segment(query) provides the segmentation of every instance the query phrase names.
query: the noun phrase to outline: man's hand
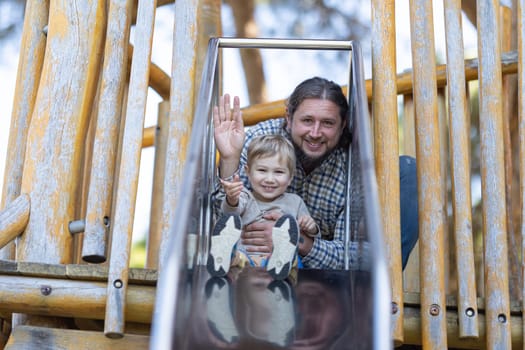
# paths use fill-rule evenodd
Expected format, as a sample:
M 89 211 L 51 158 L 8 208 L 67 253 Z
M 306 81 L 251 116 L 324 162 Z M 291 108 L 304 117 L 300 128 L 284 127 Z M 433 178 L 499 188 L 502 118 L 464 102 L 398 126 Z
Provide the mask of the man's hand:
M 265 214 L 263 217 L 266 221 L 255 222 L 245 226 L 241 236 L 242 243 L 246 246 L 246 250 L 250 253 L 270 253 L 273 251 L 272 232 L 275 223 L 283 214 L 279 211 L 272 211 Z

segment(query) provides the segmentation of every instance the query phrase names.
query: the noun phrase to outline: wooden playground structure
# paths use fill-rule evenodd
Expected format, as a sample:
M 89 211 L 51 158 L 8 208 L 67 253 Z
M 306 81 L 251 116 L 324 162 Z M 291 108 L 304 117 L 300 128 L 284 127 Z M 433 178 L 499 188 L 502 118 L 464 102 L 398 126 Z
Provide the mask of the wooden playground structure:
M 175 0 L 171 73 L 164 72 L 150 61 L 156 8 L 174 1 L 32 0 L 27 2 L 0 211 L 0 319 L 4 349 L 33 349 L 46 343 L 50 348 L 85 349 L 147 349 L 149 342 L 157 281 L 167 249 L 182 177 L 203 62 L 209 38 L 221 36 L 220 0 Z M 436 65 L 431 1 L 410 0 L 412 71 L 396 74 L 394 0 L 372 0 L 372 79 L 366 83 L 374 131 L 375 162 L 392 291 L 391 335 L 395 345 L 421 345 L 426 349 L 465 348 L 509 349 L 525 347 L 523 308 L 525 289 L 523 284 L 525 220 L 522 203 L 517 233 L 511 230 L 510 196 L 525 200 L 525 100 L 524 85 L 525 1 L 518 0 L 513 22 L 510 10 L 493 0 L 477 1 L 478 59 L 464 60 L 460 0 L 445 0 L 447 65 Z M 416 156 L 418 169 L 420 238 L 407 269 L 402 272 L 400 258 L 398 158 L 399 140 L 398 99 L 401 95 L 404 106 L 402 129 L 405 152 Z M 155 146 L 154 182 L 146 264 L 145 268 L 129 268 L 131 240 L 142 148 Z M 470 112 L 471 82 L 478 82 L 483 234 L 482 249 L 474 241 L 472 218 Z M 247 126 L 265 118 L 284 116 L 284 101 L 246 107 L 243 111 Z M 144 129 L 146 99 L 149 86 L 162 97 L 157 127 Z M 519 191 L 509 191 L 512 152 L 519 152 Z M 518 127 L 519 149 L 511 148 L 510 127 Z M 134 47 L 130 47 L 130 26 L 135 25 Z M 517 80 L 517 100 L 509 80 Z M 447 178 L 452 184 L 451 196 L 447 196 Z M 517 105 L 518 117 L 511 115 L 513 105 Z M 509 40 L 515 32 L 515 49 Z M 448 207 L 454 213 L 447 219 Z

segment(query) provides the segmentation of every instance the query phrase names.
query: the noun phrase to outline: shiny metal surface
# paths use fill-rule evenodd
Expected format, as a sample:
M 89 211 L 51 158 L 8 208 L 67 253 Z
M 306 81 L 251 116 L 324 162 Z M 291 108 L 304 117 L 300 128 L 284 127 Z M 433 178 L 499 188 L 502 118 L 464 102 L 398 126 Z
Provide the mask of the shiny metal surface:
M 247 267 L 239 273 L 230 272 L 226 278 L 210 277 L 202 266 L 193 275 L 189 275 L 187 287 L 192 289 L 192 303 L 185 308 L 190 311 L 182 319 L 178 319 L 173 349 L 306 349 L 371 349 L 373 330 L 372 307 L 373 299 L 371 273 L 362 271 L 343 271 L 299 270 L 296 282 L 284 281 L 274 281 L 263 268 Z

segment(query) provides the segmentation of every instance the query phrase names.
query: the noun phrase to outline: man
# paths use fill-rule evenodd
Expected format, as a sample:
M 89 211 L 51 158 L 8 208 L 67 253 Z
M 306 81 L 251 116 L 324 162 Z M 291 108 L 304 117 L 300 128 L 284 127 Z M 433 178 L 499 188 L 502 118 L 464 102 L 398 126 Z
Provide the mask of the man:
M 251 140 L 258 135 L 271 134 L 283 135 L 293 143 L 297 158 L 296 172 L 288 190 L 301 196 L 306 204 L 311 215 L 320 227 L 321 237 L 315 238 L 302 234 L 297 248 L 303 264 L 306 268 L 335 269 L 342 269 L 344 265 L 344 211 L 346 200 L 347 152 L 350 136 L 346 123 L 348 116 L 348 104 L 340 85 L 317 76 L 304 81 L 297 86 L 288 100 L 285 118 L 267 120 L 249 128 L 245 135 L 240 106 L 239 97 L 234 97 L 233 113 L 230 108 L 230 95 L 222 96 L 214 110 L 216 117 L 214 121 L 216 145 L 221 155 L 219 173 L 222 178 L 227 178 L 239 173 L 245 186 L 249 188 L 244 166 L 246 162 L 246 149 Z M 410 252 L 418 239 L 417 177 L 414 158 L 400 156 L 400 194 L 402 263 L 405 268 Z M 243 245 L 250 246 L 252 252 L 272 252 L 271 227 L 280 214 L 269 212 L 264 217 L 267 221 L 257 222 L 246 226 L 241 237 Z M 350 266 L 358 263 L 356 254 L 352 254 L 351 245 Z

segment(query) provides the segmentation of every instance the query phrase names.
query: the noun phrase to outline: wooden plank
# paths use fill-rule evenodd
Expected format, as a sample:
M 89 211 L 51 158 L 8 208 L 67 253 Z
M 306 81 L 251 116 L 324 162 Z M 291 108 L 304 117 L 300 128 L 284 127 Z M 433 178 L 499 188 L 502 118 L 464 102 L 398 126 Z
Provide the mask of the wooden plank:
M 519 177 L 520 183 L 519 194 L 521 203 L 525 203 L 525 57 L 524 53 L 525 47 L 525 0 L 517 0 L 517 36 L 518 58 L 518 102 L 519 152 Z M 521 223 L 520 228 L 521 240 L 521 263 L 522 275 L 525 274 L 525 206 L 522 204 L 520 214 Z M 525 300 L 525 285 L 524 278 L 521 285 L 521 301 Z M 521 324 L 522 333 L 525 334 L 525 317 L 522 317 Z M 522 302 L 521 309 L 523 315 L 525 315 L 525 303 Z
M 22 313 L 30 315 L 83 318 L 100 320 L 105 319 L 105 312 L 107 297 L 107 283 L 103 282 L 86 281 L 22 276 L 12 276 L 2 275 L 0 279 L 0 313 L 8 312 Z M 155 286 L 149 286 L 129 285 L 127 289 L 126 302 L 123 306 L 125 310 L 125 321 L 144 323 L 151 323 L 155 296 Z
M 448 346 L 453 349 L 488 349 L 485 345 L 488 329 L 484 326 L 486 323 L 486 315 L 482 314 L 479 315 L 479 322 L 481 326 L 479 332 L 479 338 L 459 338 L 458 314 L 456 310 L 448 310 L 446 320 L 446 327 Z M 405 310 L 404 328 L 405 330 L 405 344 L 424 345 L 421 338 L 422 330 L 421 310 L 417 307 L 406 307 Z M 523 348 L 523 333 L 521 327 L 521 316 L 517 315 L 513 315 L 507 320 L 511 328 L 511 337 L 510 342 L 512 346 L 503 349 L 519 349 Z
M 135 35 L 135 47 L 131 69 L 126 111 L 126 116 L 122 141 L 123 145 L 121 155 L 112 232 L 112 239 L 107 291 L 108 295 L 107 301 L 104 333 L 109 337 L 122 337 L 124 333 L 124 326 L 130 250 L 137 192 L 144 123 L 149 75 L 149 66 L 151 54 L 156 5 L 155 1 L 139 1 L 138 14 Z
M 374 0 L 372 4 L 372 74 L 373 78 L 372 83 L 372 105 L 374 128 L 374 145 L 377 185 L 382 217 L 383 230 L 385 234 L 386 248 L 386 257 L 389 264 L 393 308 L 392 321 L 392 335 L 396 346 L 403 343 L 403 286 L 401 252 L 400 212 L 399 201 L 400 192 L 399 171 L 398 117 L 397 110 L 395 32 L 395 1 Z
M 509 272 L 509 290 L 511 298 L 520 298 L 521 293 L 519 283 L 521 279 L 521 270 L 519 244 L 520 238 L 514 218 L 515 208 L 520 205 L 515 194 L 517 193 L 514 183 L 514 174 L 517 173 L 514 169 L 511 130 L 511 120 L 517 117 L 517 76 L 513 74 L 502 76 L 502 112 L 505 176 L 506 205 L 507 219 L 508 260 Z M 516 48 L 516 32 L 513 33 L 513 12 L 509 6 L 500 5 L 500 19 L 499 23 L 501 40 L 500 39 L 502 52 L 507 52 Z
M 169 75 L 162 70 L 159 66 L 152 62 L 150 62 L 149 69 L 150 73 L 149 78 L 149 86 L 164 100 L 169 100 L 170 94 L 170 89 L 171 79 Z M 130 43 L 128 46 L 128 63 L 127 61 L 128 70 L 130 70 L 131 66 L 133 51 L 133 47 Z
M 6 206 L 4 210 L 0 211 L 0 248 L 4 247 L 20 234 L 25 228 L 29 219 L 30 205 L 29 195 L 23 194 L 17 198 Z
M 452 192 L 453 217 L 454 223 L 456 266 L 457 271 L 459 312 L 459 338 L 479 336 L 478 325 L 478 312 L 476 302 L 476 290 L 473 241 L 472 236 L 472 207 L 470 177 L 470 125 L 468 115 L 465 72 L 464 67 L 464 50 L 462 37 L 461 12 L 461 0 L 446 0 L 444 4 L 445 8 L 445 17 L 448 71 L 447 69 L 448 85 L 449 131 Z
M 478 53 L 479 61 L 479 101 L 481 168 L 483 208 L 482 207 L 484 238 L 484 263 L 486 307 L 486 323 L 487 333 L 486 346 L 491 349 L 500 348 L 511 349 L 509 303 L 508 266 L 508 257 L 505 196 L 504 171 L 503 129 L 502 118 L 502 98 L 501 47 L 498 22 L 499 12 L 499 0 L 477 2 Z
M 26 275 L 36 277 L 64 278 L 66 275 L 66 265 L 52 264 L 48 264 L 29 262 L 18 262 L 17 267 L 18 274 L 22 275 Z
M 44 350 L 67 349 L 83 350 L 100 349 L 123 350 L 148 349 L 149 337 L 142 335 L 128 334 L 123 338 L 118 340 L 105 337 L 101 332 L 49 328 L 29 326 L 19 326 L 14 329 L 4 350 L 30 350 L 39 349 Z
M 443 349 L 447 348 L 444 266 L 444 214 L 443 189 L 444 184 L 441 174 L 441 170 L 437 101 L 437 91 L 432 3 L 425 0 L 410 1 L 410 14 L 414 91 L 418 185 L 420 261 L 421 271 L 421 315 L 422 343 L 425 348 L 434 349 Z
M 6 204 L 16 199 L 20 194 L 27 139 L 30 121 L 35 102 L 43 64 L 46 40 L 44 29 L 48 22 L 49 6 L 49 0 L 42 1 L 31 1 L 26 4 L 16 83 L 8 144 L 7 148 L 9 151 L 6 158 L 2 196 L 0 200 L 0 209 L 4 208 Z M 8 246 L 0 250 L 0 259 L 15 259 L 15 244 L 9 244 Z
M 68 279 L 88 281 L 107 281 L 108 275 L 108 265 L 102 265 L 72 264 L 65 265 L 24 262 L 17 262 L 9 260 L 0 260 L 0 275 L 21 275 L 31 277 L 43 277 Z M 157 270 L 137 268 L 131 268 L 129 271 L 129 283 L 133 284 L 148 285 L 156 285 L 158 275 Z
M 42 74 L 29 129 L 21 191 L 31 196 L 31 213 L 27 227 L 18 244 L 17 258 L 21 260 L 54 263 L 69 263 L 72 257 L 71 236 L 67 229 L 67 223 L 74 217 L 78 199 L 76 195 L 82 178 L 81 168 L 85 133 L 94 96 L 102 45 L 104 22 L 105 1 L 76 0 L 76 1 L 52 0 L 50 6 L 48 38 Z
M 82 260 L 93 263 L 98 263 L 106 261 L 107 244 L 111 222 L 111 211 L 116 164 L 116 157 L 124 87 L 127 81 L 127 58 L 131 18 L 132 0 L 110 1 L 108 17 L 109 17 L 106 38 L 99 102 L 97 108 L 98 114 L 93 149 L 93 156 L 87 205 L 82 253 Z
M 220 32 L 220 1 L 214 0 L 208 0 L 190 1 L 184 0 L 175 2 L 175 23 L 173 44 L 172 71 L 172 82 L 170 100 L 170 111 L 163 192 L 162 215 L 161 221 L 162 229 L 159 257 L 159 269 L 162 269 L 162 263 L 166 258 L 170 235 L 173 234 L 173 222 L 182 180 L 193 117 L 195 110 L 195 100 L 198 95 L 202 66 L 210 37 L 218 36 Z

